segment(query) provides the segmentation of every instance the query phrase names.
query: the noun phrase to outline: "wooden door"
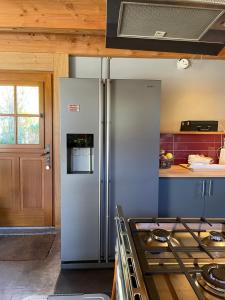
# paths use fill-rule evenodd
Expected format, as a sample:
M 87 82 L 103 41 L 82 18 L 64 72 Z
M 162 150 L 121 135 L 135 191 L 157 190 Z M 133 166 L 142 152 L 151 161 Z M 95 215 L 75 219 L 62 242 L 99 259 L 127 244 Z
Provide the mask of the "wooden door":
M 0 72 L 0 226 L 53 226 L 52 211 L 52 115 L 52 103 L 51 80 L 51 74 L 40 72 L 33 73 L 11 72 Z

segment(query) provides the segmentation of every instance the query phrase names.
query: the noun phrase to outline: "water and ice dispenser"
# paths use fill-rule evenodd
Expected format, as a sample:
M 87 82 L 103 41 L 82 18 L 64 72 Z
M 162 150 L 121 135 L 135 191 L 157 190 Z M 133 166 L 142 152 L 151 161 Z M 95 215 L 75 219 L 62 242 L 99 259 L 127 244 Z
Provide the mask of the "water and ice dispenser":
M 70 174 L 90 174 L 94 172 L 94 135 L 92 134 L 67 134 L 67 173 Z

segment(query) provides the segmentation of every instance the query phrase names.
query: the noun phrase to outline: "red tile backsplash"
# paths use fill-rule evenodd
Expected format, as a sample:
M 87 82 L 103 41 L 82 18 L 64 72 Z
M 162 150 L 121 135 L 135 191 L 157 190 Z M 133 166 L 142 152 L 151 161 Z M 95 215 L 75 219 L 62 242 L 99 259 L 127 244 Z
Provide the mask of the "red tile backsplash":
M 160 137 L 160 143 L 165 143 L 167 144 L 172 143 L 173 145 L 174 141 L 174 134 L 161 134 Z
M 183 150 L 187 151 L 194 150 L 214 150 L 215 148 L 215 143 L 211 142 L 207 143 L 203 142 L 194 142 L 196 143 L 188 142 L 174 142 L 174 150 Z
M 174 134 L 174 141 L 177 142 L 221 142 L 221 138 L 222 134 Z
M 168 152 L 172 152 L 174 156 L 174 164 L 187 163 L 188 159 L 188 155 L 193 154 L 202 154 L 206 156 L 212 157 L 215 163 L 218 163 L 218 156 L 219 152 L 218 149 L 223 146 L 223 141 L 225 136 L 222 134 L 160 134 L 160 149 L 163 149 Z

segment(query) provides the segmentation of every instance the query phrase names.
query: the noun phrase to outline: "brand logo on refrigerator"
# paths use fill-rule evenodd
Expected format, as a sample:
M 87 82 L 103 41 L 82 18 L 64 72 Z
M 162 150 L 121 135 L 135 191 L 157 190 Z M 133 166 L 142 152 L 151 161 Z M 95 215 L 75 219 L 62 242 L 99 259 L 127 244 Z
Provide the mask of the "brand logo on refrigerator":
M 79 112 L 80 110 L 80 105 L 78 104 L 68 104 L 67 108 L 69 112 Z

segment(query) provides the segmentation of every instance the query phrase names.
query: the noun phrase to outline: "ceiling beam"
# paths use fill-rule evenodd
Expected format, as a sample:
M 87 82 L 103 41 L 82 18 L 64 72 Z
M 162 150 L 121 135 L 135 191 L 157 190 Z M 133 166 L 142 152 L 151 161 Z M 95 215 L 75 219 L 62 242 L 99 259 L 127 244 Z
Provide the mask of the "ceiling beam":
M 221 56 L 216 57 L 214 56 L 205 56 L 190 54 L 171 53 L 152 51 L 141 51 L 129 50 L 111 49 L 105 48 L 105 40 L 104 36 L 57 34 L 30 34 L 22 33 L 18 34 L 12 33 L 2 33 L 0 36 L 0 52 L 24 52 L 22 53 L 30 52 L 37 53 L 35 52 L 44 53 L 63 53 L 81 56 L 101 56 L 118 57 L 163 58 L 179 58 L 184 57 L 194 59 L 225 59 L 225 53 Z

